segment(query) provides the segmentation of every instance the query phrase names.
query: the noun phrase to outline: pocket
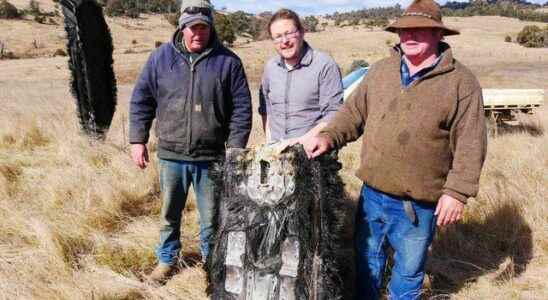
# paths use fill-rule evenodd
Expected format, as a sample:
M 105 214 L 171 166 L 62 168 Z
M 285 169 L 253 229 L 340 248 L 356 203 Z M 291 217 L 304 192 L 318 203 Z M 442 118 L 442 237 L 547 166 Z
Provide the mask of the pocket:
M 159 109 L 157 123 L 158 133 L 159 137 L 167 141 L 174 142 L 181 142 L 185 135 L 187 122 L 188 120 L 186 110 L 186 100 L 182 98 L 178 98 L 176 99 L 165 99 Z

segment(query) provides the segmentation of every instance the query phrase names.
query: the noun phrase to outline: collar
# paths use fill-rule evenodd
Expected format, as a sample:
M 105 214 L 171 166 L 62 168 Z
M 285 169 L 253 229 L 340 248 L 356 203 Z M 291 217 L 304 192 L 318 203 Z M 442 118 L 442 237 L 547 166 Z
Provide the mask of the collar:
M 303 47 L 300 60 L 299 61 L 294 67 L 293 70 L 297 69 L 303 66 L 308 66 L 312 63 L 313 59 L 313 50 L 305 40 L 303 43 Z M 277 63 L 278 65 L 284 68 L 286 68 L 285 62 L 283 58 L 279 55 L 278 54 Z
M 424 76 L 434 69 L 438 65 L 441 60 L 443 56 L 443 54 L 441 54 L 441 55 L 437 57 L 435 61 L 430 65 L 420 70 L 411 76 L 410 73 L 409 68 L 403 56 L 402 56 L 400 64 L 401 81 L 403 86 L 407 87 L 412 83 L 420 78 Z
M 438 49 L 439 57 L 439 61 L 432 71 L 427 74 L 428 77 L 451 71 L 455 68 L 454 60 L 450 46 L 444 42 L 440 42 Z M 391 49 L 391 55 L 390 59 L 393 60 L 394 65 L 398 72 L 400 72 L 401 62 L 403 58 L 403 51 L 401 50 L 400 43 Z

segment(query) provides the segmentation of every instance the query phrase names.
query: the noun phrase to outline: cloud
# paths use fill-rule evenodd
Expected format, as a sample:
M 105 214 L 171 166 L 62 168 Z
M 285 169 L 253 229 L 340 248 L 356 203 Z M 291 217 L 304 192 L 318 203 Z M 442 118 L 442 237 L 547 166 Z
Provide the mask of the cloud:
M 217 9 L 225 8 L 231 11 L 242 10 L 247 12 L 256 13 L 266 11 L 275 11 L 282 7 L 292 9 L 302 15 L 307 15 L 314 14 L 314 15 L 330 13 L 337 11 L 341 12 L 373 7 L 390 6 L 399 4 L 406 8 L 413 0 L 301 0 L 297 1 L 283 0 L 241 0 L 237 1 L 223 0 L 211 0 Z M 529 0 L 530 2 L 542 4 L 545 0 Z M 442 0 L 437 3 L 444 4 L 448 0 Z M 453 0 L 452 1 L 465 2 L 468 0 Z

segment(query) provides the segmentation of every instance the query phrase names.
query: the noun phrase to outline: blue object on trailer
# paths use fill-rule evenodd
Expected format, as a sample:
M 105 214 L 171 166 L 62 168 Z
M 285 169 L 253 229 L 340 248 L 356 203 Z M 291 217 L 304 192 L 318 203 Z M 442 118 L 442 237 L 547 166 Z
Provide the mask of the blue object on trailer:
M 368 67 L 363 67 L 359 68 L 347 75 L 342 79 L 343 85 L 343 89 L 345 89 L 345 90 L 355 82 L 355 81 L 360 80 L 366 75 L 368 71 Z
M 362 67 L 352 72 L 343 78 L 342 80 L 344 92 L 344 101 L 346 101 L 347 97 L 353 92 L 368 72 L 368 68 L 366 67 Z

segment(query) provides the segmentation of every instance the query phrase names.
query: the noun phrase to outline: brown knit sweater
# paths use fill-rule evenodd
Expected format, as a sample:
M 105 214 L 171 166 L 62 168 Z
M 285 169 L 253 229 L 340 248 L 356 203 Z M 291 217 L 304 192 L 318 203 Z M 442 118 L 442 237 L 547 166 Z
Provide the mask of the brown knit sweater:
M 440 49 L 442 58 L 435 68 L 406 88 L 401 85 L 400 70 L 401 53 L 396 47 L 391 57 L 382 60 L 372 66 L 365 78 L 321 133 L 331 139 L 337 148 L 357 139 L 364 133 L 361 155 L 361 164 L 356 175 L 368 185 L 392 195 L 409 197 L 418 201 L 437 202 L 443 193 L 465 202 L 470 197 L 477 195 L 481 170 L 486 155 L 487 139 L 481 88 L 473 73 L 453 58 L 451 50 L 447 44 L 441 42 Z

